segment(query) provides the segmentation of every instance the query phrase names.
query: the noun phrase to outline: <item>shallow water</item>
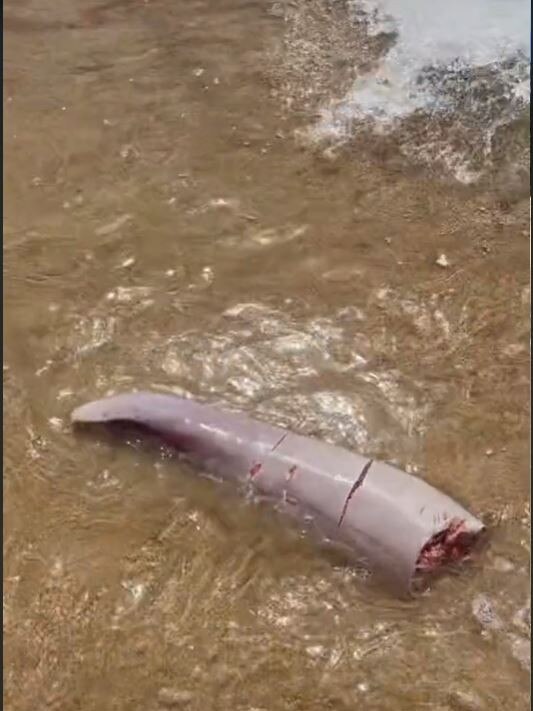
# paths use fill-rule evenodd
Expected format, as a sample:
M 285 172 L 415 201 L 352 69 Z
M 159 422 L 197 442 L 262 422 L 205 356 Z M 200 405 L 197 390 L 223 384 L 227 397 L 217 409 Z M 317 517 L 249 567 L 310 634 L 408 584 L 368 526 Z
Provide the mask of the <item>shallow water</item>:
M 5 3 L 4 134 L 4 701 L 7 709 L 155 709 L 173 704 L 196 709 L 260 710 L 291 709 L 525 709 L 529 696 L 529 342 L 528 201 L 519 188 L 502 179 L 467 188 L 415 169 L 378 136 L 363 150 L 334 151 L 299 140 L 313 122 L 313 97 L 350 85 L 349 57 L 359 39 L 356 33 L 331 56 L 319 30 L 326 15 L 333 32 L 347 33 L 340 8 L 317 5 L 289 21 L 285 13 L 299 7 L 222 0 L 216 3 L 119 0 L 103 3 L 20 1 Z M 456 497 L 491 525 L 491 547 L 471 571 L 441 580 L 424 598 L 407 603 L 393 599 L 358 571 L 334 565 L 273 516 L 241 501 L 161 453 L 74 437 L 67 421 L 75 404 L 133 386 L 182 391 L 396 462 Z M 316 71 L 298 83 L 315 47 Z

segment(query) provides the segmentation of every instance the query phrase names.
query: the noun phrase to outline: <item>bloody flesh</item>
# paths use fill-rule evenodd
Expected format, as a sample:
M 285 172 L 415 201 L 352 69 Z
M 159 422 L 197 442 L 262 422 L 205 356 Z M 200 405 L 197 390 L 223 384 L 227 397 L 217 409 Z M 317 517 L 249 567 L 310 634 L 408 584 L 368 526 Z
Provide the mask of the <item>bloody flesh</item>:
M 416 571 L 424 573 L 430 573 L 445 565 L 466 560 L 476 539 L 467 529 L 465 521 L 454 518 L 444 530 L 434 535 L 421 550 L 416 566 Z

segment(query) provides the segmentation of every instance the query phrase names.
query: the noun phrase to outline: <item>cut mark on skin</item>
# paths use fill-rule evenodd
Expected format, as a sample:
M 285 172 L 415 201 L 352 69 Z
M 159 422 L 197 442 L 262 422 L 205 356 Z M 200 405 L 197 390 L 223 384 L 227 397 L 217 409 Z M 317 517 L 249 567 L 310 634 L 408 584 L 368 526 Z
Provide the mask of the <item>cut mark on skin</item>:
M 250 478 L 254 478 L 260 471 L 262 467 L 262 463 L 256 463 L 250 468 L 249 473 Z
M 292 479 L 296 473 L 297 469 L 297 467 L 298 466 L 295 465 L 291 466 L 288 472 L 286 481 L 287 481 L 288 484 Z
M 272 448 L 272 452 L 276 450 L 282 443 L 288 435 L 289 433 L 290 432 L 285 432 L 277 442 Z
M 357 479 L 352 486 L 346 498 L 338 523 L 338 527 L 341 526 L 347 511 L 348 506 L 351 499 L 358 488 L 360 488 L 363 483 L 374 460 L 372 458 L 366 462 Z
M 289 431 L 285 431 L 278 441 L 276 443 L 272 448 L 271 450 L 272 452 L 276 450 L 283 442 L 285 439 L 290 433 Z M 295 431 L 299 430 L 301 426 L 305 420 L 305 416 L 299 420 L 295 427 Z

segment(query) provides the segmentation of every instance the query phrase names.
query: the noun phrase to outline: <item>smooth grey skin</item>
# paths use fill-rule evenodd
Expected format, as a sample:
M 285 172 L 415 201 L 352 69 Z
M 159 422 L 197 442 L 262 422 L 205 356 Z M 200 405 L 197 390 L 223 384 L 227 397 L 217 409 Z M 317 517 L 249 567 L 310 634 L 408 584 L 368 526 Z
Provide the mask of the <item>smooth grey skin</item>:
M 410 590 L 418 559 L 423 546 L 435 535 L 445 530 L 454 521 L 462 521 L 464 529 L 475 537 L 484 530 L 483 523 L 453 500 L 424 481 L 390 465 L 363 457 L 345 449 L 237 414 L 174 395 L 149 392 L 133 392 L 110 397 L 83 405 L 72 412 L 72 423 L 77 424 L 123 422 L 139 425 L 160 436 L 211 472 L 223 478 L 246 484 L 259 494 L 277 502 L 288 512 L 313 522 L 313 527 L 326 539 L 355 552 L 402 590 Z

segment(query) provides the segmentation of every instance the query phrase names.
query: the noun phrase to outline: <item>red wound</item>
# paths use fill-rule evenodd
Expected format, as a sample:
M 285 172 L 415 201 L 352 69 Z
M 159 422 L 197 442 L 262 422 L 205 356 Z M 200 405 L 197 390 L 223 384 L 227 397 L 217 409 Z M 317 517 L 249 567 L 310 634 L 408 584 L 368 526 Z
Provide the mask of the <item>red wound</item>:
M 294 465 L 289 469 L 288 474 L 287 481 L 291 481 L 297 470 L 297 467 L 298 466 Z
M 249 471 L 250 478 L 254 478 L 260 471 L 262 467 L 262 463 L 257 463 L 253 465 Z

